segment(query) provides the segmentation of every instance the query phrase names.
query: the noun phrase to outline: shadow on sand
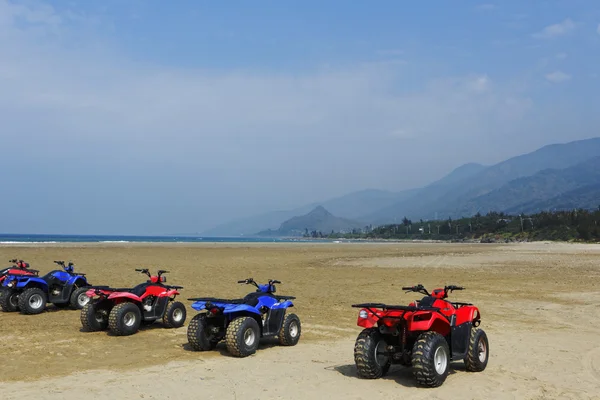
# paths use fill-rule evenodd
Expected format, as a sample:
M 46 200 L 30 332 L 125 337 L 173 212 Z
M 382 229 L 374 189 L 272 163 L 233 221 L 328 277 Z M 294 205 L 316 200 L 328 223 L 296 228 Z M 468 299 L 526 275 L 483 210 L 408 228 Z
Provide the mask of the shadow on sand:
M 393 364 L 387 374 L 379 379 L 389 380 L 393 380 L 397 383 L 405 387 L 417 387 L 417 385 L 411 368 Z M 357 369 L 355 364 L 331 366 L 325 368 L 326 370 L 335 371 L 346 377 L 360 379 L 357 374 Z M 465 369 L 463 364 L 451 364 L 449 372 L 449 375 L 453 375 L 458 371 L 464 371 Z
M 257 353 L 263 350 L 268 349 L 279 346 L 279 342 L 277 338 L 262 338 L 259 343 L 259 346 L 257 350 Z M 228 351 L 224 341 L 221 341 L 213 351 L 218 351 L 222 356 L 234 357 Z M 182 347 L 185 351 L 196 352 L 200 353 L 200 351 L 194 351 L 188 341 L 182 344 Z

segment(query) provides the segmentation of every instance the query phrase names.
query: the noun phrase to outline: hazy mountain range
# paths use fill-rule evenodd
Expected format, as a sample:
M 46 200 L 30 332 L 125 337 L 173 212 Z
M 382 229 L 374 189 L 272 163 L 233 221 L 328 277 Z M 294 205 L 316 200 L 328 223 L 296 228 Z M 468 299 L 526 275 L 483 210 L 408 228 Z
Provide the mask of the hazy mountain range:
M 332 230 L 350 229 L 371 224 L 376 225 L 398 222 L 405 216 L 411 219 L 457 218 L 490 211 L 521 212 L 531 213 L 543 210 L 572 208 L 577 207 L 591 208 L 600 206 L 600 138 L 545 146 L 533 152 L 517 156 L 496 164 L 487 166 L 471 163 L 460 166 L 441 179 L 420 188 L 395 192 L 367 189 L 322 202 L 317 202 L 291 210 L 276 211 L 229 222 L 202 233 L 207 236 L 227 236 L 250 235 L 269 230 L 284 232 L 289 228 L 298 229 L 320 230 L 324 233 Z M 309 220 L 312 226 L 295 226 L 299 223 L 306 225 Z M 293 217 L 307 217 L 299 221 Z

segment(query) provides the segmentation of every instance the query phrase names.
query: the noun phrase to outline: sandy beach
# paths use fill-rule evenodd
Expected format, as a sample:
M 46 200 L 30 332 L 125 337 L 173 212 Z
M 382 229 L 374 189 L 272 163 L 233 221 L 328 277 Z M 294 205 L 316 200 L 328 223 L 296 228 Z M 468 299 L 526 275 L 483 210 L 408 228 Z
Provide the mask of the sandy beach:
M 188 322 L 195 314 L 186 298 L 201 296 L 240 297 L 251 289 L 235 282 L 253 276 L 257 281 L 282 280 L 277 292 L 297 296 L 295 311 L 302 320 L 302 338 L 296 347 L 283 347 L 266 341 L 253 356 L 241 360 L 228 355 L 222 344 L 213 353 L 190 352 L 186 336 L 187 326 L 170 331 L 157 323 L 129 337 L 113 337 L 104 332 L 82 333 L 78 311 L 50 308 L 41 315 L 31 316 L 0 312 L 0 335 L 3 345 L 1 369 L 2 399 L 50 398 L 77 399 L 89 395 L 97 399 L 132 398 L 156 399 L 195 398 L 226 399 L 294 399 L 317 398 L 342 399 L 382 398 L 441 399 L 600 399 L 600 245 L 553 243 L 495 244 L 379 243 L 143 244 L 91 244 L 0 245 L 0 259 L 21 258 L 43 273 L 55 268 L 52 260 L 73 260 L 76 271 L 85 272 L 93 285 L 132 286 L 145 280 L 134 268 L 169 269 L 168 283 L 184 286 L 182 300 L 188 307 Z M 357 311 L 350 304 L 369 301 L 407 303 L 416 297 L 401 291 L 400 287 L 419 283 L 431 288 L 452 284 L 463 285 L 467 290 L 453 293 L 453 299 L 475 303 L 482 312 L 482 325 L 490 340 L 490 359 L 486 371 L 479 373 L 466 372 L 462 363 L 455 363 L 443 387 L 432 389 L 415 387 L 410 369 L 395 365 L 384 379 L 370 381 L 357 379 L 353 358 L 353 343 L 361 328 L 356 326 Z

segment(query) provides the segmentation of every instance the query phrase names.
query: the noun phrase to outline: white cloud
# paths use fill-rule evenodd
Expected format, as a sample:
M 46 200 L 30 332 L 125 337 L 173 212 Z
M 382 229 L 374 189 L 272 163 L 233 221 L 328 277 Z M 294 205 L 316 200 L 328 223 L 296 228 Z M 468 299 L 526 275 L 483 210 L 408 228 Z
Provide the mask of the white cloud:
M 565 35 L 572 31 L 576 28 L 576 24 L 569 17 L 560 23 L 554 24 L 546 27 L 539 32 L 533 34 L 532 37 L 542 39 L 547 39 Z
M 485 4 L 480 4 L 476 6 L 477 9 L 482 10 L 492 10 L 496 8 L 496 5 L 489 3 Z
M 184 166 L 194 180 L 186 183 L 172 171 L 157 179 L 157 187 L 167 181 L 180 182 L 191 197 L 202 198 L 217 211 L 224 199 L 237 198 L 243 187 L 248 189 L 248 207 L 286 202 L 302 203 L 367 186 L 394 187 L 419 184 L 428 168 L 442 168 L 439 163 L 455 164 L 472 158 L 476 147 L 479 158 L 485 156 L 484 142 L 501 141 L 518 130 L 533 108 L 532 100 L 517 87 L 513 88 L 485 74 L 462 73 L 452 77 L 426 77 L 417 70 L 418 59 L 399 69 L 400 61 L 277 73 L 254 70 L 209 70 L 134 62 L 109 43 L 102 43 L 94 32 L 88 32 L 86 22 L 69 19 L 51 9 L 8 9 L 11 4 L 0 0 L 0 120 L 2 124 L 0 147 L 39 161 L 53 154 L 71 154 L 94 166 L 94 175 L 85 181 L 103 191 L 114 174 L 120 175 L 119 168 L 134 169 L 139 165 Z M 435 163 L 405 177 L 385 173 L 391 160 L 398 160 L 399 167 L 414 165 L 424 150 Z M 343 166 L 343 172 L 322 175 L 323 165 Z M 410 152 L 399 158 L 404 141 L 410 141 Z M 351 161 L 370 156 L 369 167 Z M 24 14 L 35 23 L 23 25 L 18 19 Z M 503 154 L 489 153 L 496 157 L 513 154 L 508 148 Z M 456 159 L 444 157 L 450 151 Z M 405 75 L 408 68 L 418 72 Z M 87 46 L 72 46 L 73 41 Z M 311 190 L 306 190 L 308 176 Z M 280 185 L 282 190 L 269 190 Z
M 38 140 L 50 146 L 63 146 L 67 139 L 76 139 L 72 145 L 103 144 L 107 149 L 119 142 L 121 150 L 136 145 L 144 138 L 145 142 L 138 150 L 144 152 L 188 151 L 198 145 L 203 152 L 233 138 L 251 138 L 258 145 L 273 138 L 306 136 L 319 137 L 341 134 L 357 138 L 375 132 L 395 132 L 401 125 L 406 132 L 423 132 L 435 136 L 439 131 L 460 130 L 462 135 L 478 135 L 482 124 L 493 114 L 520 112 L 504 102 L 503 93 L 492 91 L 491 80 L 486 74 L 431 81 L 423 92 L 388 91 L 405 79 L 397 66 L 406 64 L 405 60 L 392 60 L 346 68 L 333 68 L 289 75 L 238 71 L 211 72 L 198 69 L 185 69 L 136 64 L 116 52 L 100 52 L 60 45 L 62 40 L 68 40 L 70 32 L 63 24 L 64 18 L 49 7 L 35 8 L 15 7 L 1 0 L 2 29 L 9 33 L 10 40 L 0 38 L 4 56 L 0 61 L 0 119 L 17 127 L 11 140 L 26 147 L 23 132 L 40 132 Z M 47 31 L 31 40 L 31 34 L 49 29 L 64 29 L 57 40 L 45 40 Z M 37 25 L 22 27 L 15 21 L 23 16 Z M 399 50 L 383 50 L 388 54 L 400 54 Z
M 553 83 L 559 83 L 567 81 L 571 79 L 571 76 L 561 71 L 554 71 L 554 72 L 546 74 L 545 77 L 547 80 Z
M 390 136 L 396 137 L 399 138 L 413 138 L 416 136 L 415 133 L 403 128 L 397 128 L 399 129 L 395 129 L 390 132 Z
M 491 81 L 487 75 L 482 75 L 484 76 L 480 76 L 472 78 L 469 83 L 469 87 L 476 92 L 483 92 L 487 91 L 490 87 Z
M 396 56 L 403 55 L 404 53 L 404 51 L 399 49 L 381 49 L 383 50 L 379 50 L 376 52 L 378 55 L 389 56 Z

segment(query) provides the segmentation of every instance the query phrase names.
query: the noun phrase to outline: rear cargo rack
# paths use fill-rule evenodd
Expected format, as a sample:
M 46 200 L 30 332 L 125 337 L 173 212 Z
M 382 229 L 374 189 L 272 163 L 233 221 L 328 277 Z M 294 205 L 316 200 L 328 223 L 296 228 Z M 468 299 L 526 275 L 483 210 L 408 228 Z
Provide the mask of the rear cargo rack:
M 439 308 L 435 307 L 415 306 L 393 305 L 389 305 L 381 303 L 362 303 L 360 304 L 353 304 L 352 307 L 359 308 L 365 308 L 369 309 L 374 308 L 379 308 L 387 310 L 398 310 L 410 312 L 419 311 L 439 311 Z

